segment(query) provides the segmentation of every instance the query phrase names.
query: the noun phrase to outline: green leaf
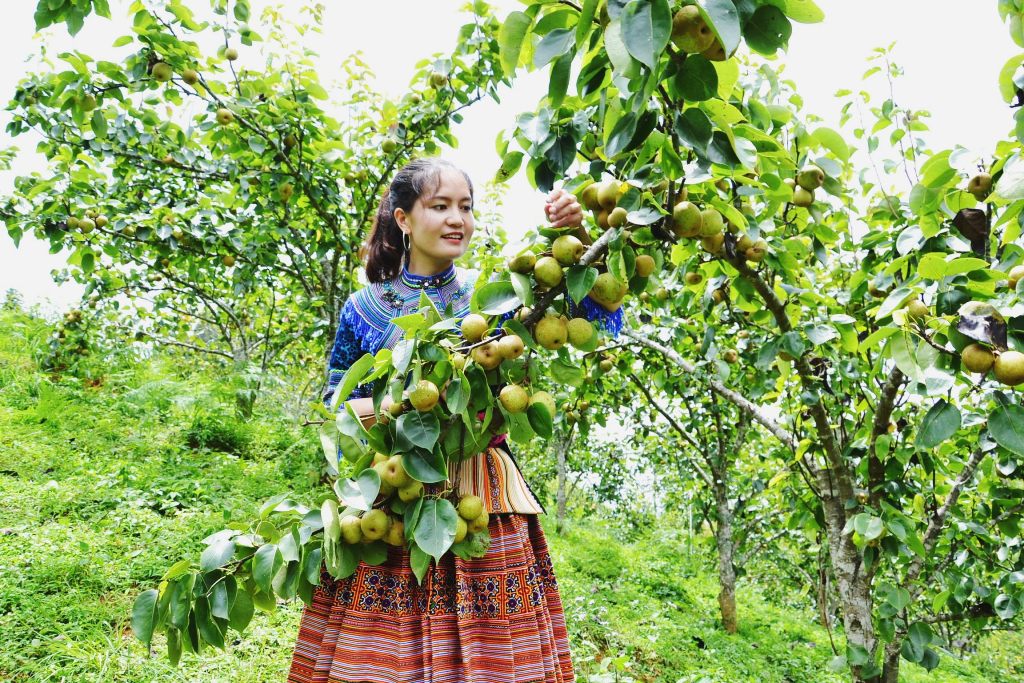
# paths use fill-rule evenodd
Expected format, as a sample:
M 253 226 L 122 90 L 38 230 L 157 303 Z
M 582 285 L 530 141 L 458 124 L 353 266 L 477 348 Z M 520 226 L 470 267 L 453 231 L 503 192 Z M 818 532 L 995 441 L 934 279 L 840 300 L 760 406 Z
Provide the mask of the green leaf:
M 498 281 L 485 284 L 476 291 L 472 298 L 472 308 L 474 312 L 478 312 L 488 315 L 500 315 L 510 312 L 523 305 L 510 281 Z
M 689 108 L 676 115 L 674 123 L 674 129 L 680 140 L 690 147 L 702 153 L 711 141 L 713 129 L 711 121 L 705 112 L 697 108 Z
M 995 441 L 1004 448 L 1019 456 L 1024 456 L 1024 408 L 1010 404 L 999 406 L 989 414 L 988 427 L 989 431 Z
M 439 562 L 441 557 L 451 546 L 454 540 L 458 516 L 451 502 L 446 499 L 431 499 L 424 500 L 414 534 L 416 545 Z
M 688 56 L 676 76 L 675 85 L 687 102 L 695 102 L 707 100 L 717 96 L 718 84 L 718 73 L 711 62 L 700 54 L 693 54 Z
M 213 616 L 222 619 L 227 620 L 229 616 L 229 607 L 228 584 L 223 580 L 218 580 L 211 589 L 209 597 L 210 603 L 210 611 Z
M 667 0 L 648 0 L 644 2 L 632 2 L 627 5 L 621 16 L 621 30 L 624 43 L 631 56 L 653 70 L 668 42 L 671 34 L 672 17 Z
M 374 365 L 374 356 L 370 354 L 364 354 L 361 358 L 350 366 L 337 387 L 333 396 L 330 409 L 332 413 L 337 413 L 342 400 L 346 399 L 357 386 L 362 383 L 364 378 Z
M 578 45 L 583 45 L 593 27 L 592 25 L 600 0 L 584 0 L 581 6 L 580 16 L 576 28 L 575 43 Z
M 827 149 L 838 158 L 843 161 L 848 161 L 851 154 L 851 150 L 842 135 L 834 129 L 822 126 L 816 129 L 810 136 L 812 142 L 818 144 Z
M 552 378 L 556 382 L 576 387 L 582 386 L 586 378 L 586 373 L 582 368 L 566 360 L 557 357 L 550 365 L 550 370 Z
M 252 576 L 257 586 L 263 593 L 272 594 L 272 579 L 280 564 L 280 558 L 275 544 L 268 543 L 261 546 L 256 552 L 252 561 Z
M 355 477 L 341 480 L 336 483 L 337 494 L 340 502 L 346 506 L 365 511 L 370 510 L 380 491 L 381 481 L 378 472 L 372 468 L 366 468 Z
M 239 588 L 234 601 L 231 606 L 228 618 L 228 623 L 230 627 L 239 633 L 243 633 L 253 617 L 255 609 L 251 595 L 244 589 Z M 319 562 L 317 568 L 317 574 L 319 577 Z
M 137 639 L 149 646 L 153 635 L 155 611 L 159 594 L 158 590 L 150 589 L 139 595 L 135 600 L 132 611 L 131 627 Z
M 107 122 L 105 117 L 100 109 L 98 109 L 93 112 L 91 119 L 91 128 L 97 138 L 103 138 L 107 137 L 108 131 Z
M 637 116 L 631 111 L 626 111 L 611 129 L 605 148 L 605 154 L 609 157 L 613 157 L 630 150 L 630 144 L 636 131 L 638 120 Z
M 235 549 L 235 544 L 233 540 L 222 540 L 209 545 L 203 552 L 200 559 L 200 569 L 205 572 L 220 568 L 229 562 L 233 557 Z
M 736 7 L 732 0 L 707 0 L 703 8 L 708 24 L 716 34 L 724 49 L 726 55 L 731 56 L 736 50 L 739 44 L 741 35 L 739 17 Z
M 743 32 L 748 45 L 755 51 L 768 56 L 774 55 L 778 49 L 786 45 L 792 33 L 792 25 L 783 12 L 777 7 L 770 5 L 762 5 L 753 13 L 744 26 Z
M 566 276 L 566 284 L 569 295 L 574 302 L 579 304 L 594 285 L 599 275 L 597 270 L 593 267 L 581 265 L 574 265 L 567 269 Z
M 414 544 L 411 549 L 410 556 L 410 565 L 413 572 L 417 579 L 418 583 L 422 584 L 422 580 L 430 566 L 431 556 L 418 546 Z
M 961 425 L 961 413 L 957 408 L 943 399 L 938 399 L 924 417 L 916 438 L 916 447 L 925 449 L 934 448 L 954 435 Z
M 211 613 L 208 599 L 204 596 L 197 598 L 194 612 L 197 625 L 203 640 L 220 649 L 224 649 L 224 634 L 219 625 L 215 620 Z
M 855 531 L 868 541 L 878 538 L 884 530 L 884 524 L 882 519 L 873 515 L 866 513 L 860 513 L 853 518 L 853 527 Z
M 403 464 L 408 474 L 414 479 L 423 483 L 435 483 L 443 481 L 448 477 L 447 467 L 443 458 L 438 452 L 417 449 L 402 455 Z
M 539 403 L 530 404 L 527 410 L 527 416 L 531 427 L 536 434 L 546 439 L 551 437 L 553 433 L 553 424 L 552 417 L 549 413 L 547 407 Z
M 575 29 L 562 28 L 553 30 L 546 34 L 536 46 L 534 54 L 534 68 L 541 68 L 554 59 L 568 52 L 573 44 Z
M 571 71 L 574 53 L 569 52 L 557 58 L 551 69 L 548 92 L 549 104 L 552 108 L 556 108 L 560 106 L 567 92 Z
M 785 14 L 794 21 L 802 23 L 818 23 L 824 20 L 825 16 L 824 12 L 819 8 L 813 0 L 783 0 Z M 777 2 L 780 0 L 771 0 Z
M 402 414 L 397 420 L 398 444 L 402 450 L 410 450 L 416 448 L 431 450 L 437 442 L 440 432 L 440 426 L 437 416 L 430 412 L 411 411 Z

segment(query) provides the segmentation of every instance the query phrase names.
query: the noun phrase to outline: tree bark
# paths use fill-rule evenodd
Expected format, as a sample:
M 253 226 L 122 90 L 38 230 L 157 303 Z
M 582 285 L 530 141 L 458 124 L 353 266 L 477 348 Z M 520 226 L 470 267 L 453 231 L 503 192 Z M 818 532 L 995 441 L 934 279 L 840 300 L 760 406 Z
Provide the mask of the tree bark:
M 566 483 L 567 479 L 566 464 L 566 454 L 571 442 L 571 432 L 562 441 L 557 448 L 557 481 L 558 483 L 556 497 L 556 533 L 560 535 L 563 532 L 566 515 Z
M 716 539 L 718 550 L 718 565 L 720 588 L 718 597 L 723 627 L 727 633 L 736 634 L 738 625 L 735 591 L 736 576 L 734 566 L 733 514 L 728 498 L 728 484 L 725 473 L 716 472 L 714 482 L 717 520 L 716 529 Z

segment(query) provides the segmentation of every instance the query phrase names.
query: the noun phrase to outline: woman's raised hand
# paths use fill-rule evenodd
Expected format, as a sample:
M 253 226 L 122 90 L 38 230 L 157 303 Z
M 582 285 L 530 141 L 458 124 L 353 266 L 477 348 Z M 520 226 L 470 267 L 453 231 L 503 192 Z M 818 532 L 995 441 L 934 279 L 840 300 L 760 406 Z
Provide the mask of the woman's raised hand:
M 569 227 L 578 227 L 582 225 L 583 215 L 582 208 L 574 195 L 560 188 L 549 193 L 545 206 L 545 211 L 551 226 L 556 228 Z

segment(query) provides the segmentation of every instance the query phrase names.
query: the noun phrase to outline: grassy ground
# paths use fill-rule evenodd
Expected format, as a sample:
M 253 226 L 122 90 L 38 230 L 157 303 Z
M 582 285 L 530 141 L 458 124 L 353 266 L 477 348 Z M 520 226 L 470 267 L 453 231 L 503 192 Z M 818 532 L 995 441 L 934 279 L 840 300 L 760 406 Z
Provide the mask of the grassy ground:
M 201 372 L 184 373 L 189 364 L 159 358 L 107 369 L 92 382 L 40 373 L 31 355 L 50 332 L 40 321 L 7 312 L 0 315 L 0 681 L 265 683 L 284 680 L 302 604 L 282 604 L 273 615 L 257 615 L 245 637 L 230 644 L 226 652 L 209 651 L 201 658 L 188 655 L 176 670 L 146 651 L 132 636 L 127 620 L 135 594 L 151 586 L 169 565 L 180 558 L 197 558 L 201 539 L 233 518 L 247 518 L 269 496 L 287 489 L 310 501 L 322 490 L 315 477 L 320 458 L 314 434 L 271 412 L 243 425 L 230 416 L 231 393 Z M 815 625 L 812 613 L 775 605 L 753 583 L 740 585 L 740 634 L 728 637 L 717 628 L 714 576 L 707 555 L 687 556 L 683 538 L 671 528 L 653 530 L 645 537 L 626 544 L 597 524 L 581 524 L 561 538 L 548 530 L 581 683 L 642 681 L 654 683 L 819 682 L 847 680 L 827 669 L 833 655 L 826 632 Z M 932 675 L 907 664 L 902 681 L 1011 683 L 1022 679 L 1022 638 L 1004 633 L 989 640 L 970 663 L 947 657 Z M 265 400 L 258 409 L 269 412 L 279 401 Z

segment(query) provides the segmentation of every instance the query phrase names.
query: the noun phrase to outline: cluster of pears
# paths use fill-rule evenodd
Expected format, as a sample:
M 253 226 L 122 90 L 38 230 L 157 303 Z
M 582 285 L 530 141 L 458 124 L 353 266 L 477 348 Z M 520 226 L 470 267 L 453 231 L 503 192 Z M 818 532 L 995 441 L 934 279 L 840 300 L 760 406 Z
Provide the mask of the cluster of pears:
M 674 235 L 678 238 L 699 238 L 703 249 L 710 254 L 719 255 L 723 253 L 725 245 L 725 233 L 727 226 L 724 218 L 718 210 L 711 207 L 702 209 L 686 198 L 688 194 L 684 191 L 680 195 L 679 200 L 673 209 L 671 228 Z M 757 263 L 764 259 L 768 246 L 764 238 L 755 240 L 745 233 L 739 235 L 736 240 L 736 252 L 743 255 L 746 260 Z M 703 277 L 698 273 L 687 273 L 686 284 L 699 284 Z M 729 225 L 729 231 L 735 230 L 734 226 Z
M 99 214 L 95 209 L 89 209 L 84 212 L 82 216 L 69 216 L 65 219 L 65 223 L 68 229 L 79 229 L 82 233 L 87 234 L 98 228 L 103 228 L 108 225 L 109 220 L 105 215 Z
M 812 205 L 815 199 L 813 192 L 824 184 L 825 174 L 821 168 L 812 164 L 807 164 L 797 175 L 795 179 L 786 178 L 785 182 L 793 188 L 793 196 L 792 203 L 797 206 L 806 208 Z
M 161 61 L 154 62 L 150 69 L 150 74 L 154 80 L 163 83 L 170 81 L 174 74 L 173 68 L 168 63 Z M 181 73 L 182 81 L 188 85 L 193 86 L 199 82 L 199 75 L 197 71 L 191 68 L 186 68 Z
M 680 50 L 687 53 L 697 53 L 712 61 L 724 61 L 727 57 L 724 48 L 712 29 L 707 24 L 699 8 L 695 5 L 686 5 L 677 11 L 673 17 L 671 35 L 672 42 Z
M 603 229 L 622 227 L 627 223 L 627 210 L 623 207 L 619 207 L 618 203 L 622 195 L 622 184 L 617 180 L 613 178 L 587 185 L 580 193 L 580 202 L 588 209 L 593 212 L 595 222 Z
M 1016 386 L 1024 383 L 1024 353 L 1012 350 L 997 351 L 979 343 L 971 343 L 961 351 L 961 364 L 970 372 L 986 375 L 991 369 L 996 380 L 1007 386 Z

